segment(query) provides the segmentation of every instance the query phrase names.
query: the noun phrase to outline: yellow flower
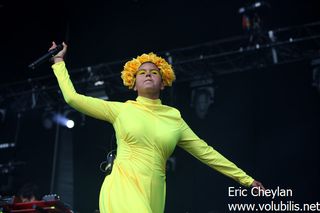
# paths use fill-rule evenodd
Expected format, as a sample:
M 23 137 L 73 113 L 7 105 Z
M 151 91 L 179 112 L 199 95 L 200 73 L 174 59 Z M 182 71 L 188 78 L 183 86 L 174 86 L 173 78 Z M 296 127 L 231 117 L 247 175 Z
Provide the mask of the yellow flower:
M 138 70 L 138 69 L 143 63 L 148 62 L 154 63 L 160 70 L 165 87 L 166 86 L 171 86 L 173 81 L 175 80 L 175 74 L 173 70 L 171 65 L 164 59 L 151 52 L 152 53 L 146 54 L 145 53 L 135 58 L 134 58 L 126 63 L 122 72 L 121 73 L 121 77 L 125 86 L 128 86 L 129 90 L 133 88 L 135 83 L 135 76 Z

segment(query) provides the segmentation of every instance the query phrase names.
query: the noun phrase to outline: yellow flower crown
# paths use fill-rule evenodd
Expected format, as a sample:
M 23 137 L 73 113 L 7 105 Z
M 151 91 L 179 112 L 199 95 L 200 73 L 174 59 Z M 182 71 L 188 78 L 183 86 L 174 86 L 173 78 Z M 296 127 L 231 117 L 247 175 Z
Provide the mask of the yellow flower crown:
M 123 84 L 131 89 L 134 87 L 136 75 L 138 69 L 142 64 L 146 62 L 150 62 L 156 65 L 160 70 L 163 82 L 164 82 L 164 86 L 171 86 L 173 81 L 175 80 L 175 74 L 173 70 L 171 65 L 164 59 L 151 52 L 151 53 L 147 54 L 143 54 L 139 56 L 136 58 L 134 58 L 130 61 L 126 62 L 126 63 L 122 72 L 121 73 L 121 77 L 123 80 Z

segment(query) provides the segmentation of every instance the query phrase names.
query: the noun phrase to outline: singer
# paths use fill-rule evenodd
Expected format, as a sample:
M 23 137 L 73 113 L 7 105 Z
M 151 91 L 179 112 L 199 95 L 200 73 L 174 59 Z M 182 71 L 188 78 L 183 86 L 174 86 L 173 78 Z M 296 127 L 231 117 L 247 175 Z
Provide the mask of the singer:
M 247 174 L 198 137 L 187 125 L 177 109 L 162 104 L 159 98 L 160 92 L 167 86 L 171 86 L 175 78 L 174 70 L 164 59 L 152 53 L 140 55 L 125 64 L 121 75 L 124 85 L 137 92 L 137 99 L 124 102 L 105 101 L 101 99 L 85 96 L 77 93 L 70 79 L 64 60 L 67 49 L 67 45 L 63 42 L 63 49 L 54 56 L 52 68 L 57 79 L 65 100 L 69 105 L 80 112 L 98 119 L 104 120 L 112 124 L 116 132 L 117 144 L 117 154 L 111 174 L 105 178 L 100 191 L 99 207 L 101 213 L 127 213 L 131 212 L 152 213 L 163 213 L 165 208 L 166 176 L 165 171 L 166 161 L 173 152 L 176 146 L 181 147 L 202 162 L 214 169 L 247 187 L 260 187 L 264 189 L 263 185 Z M 54 41 L 49 51 L 57 47 Z

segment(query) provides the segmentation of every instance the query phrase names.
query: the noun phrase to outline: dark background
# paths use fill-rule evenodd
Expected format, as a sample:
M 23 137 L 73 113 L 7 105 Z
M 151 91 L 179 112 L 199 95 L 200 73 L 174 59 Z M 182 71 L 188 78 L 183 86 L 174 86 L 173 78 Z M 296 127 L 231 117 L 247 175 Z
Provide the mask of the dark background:
M 0 48 L 1 76 L 0 81 L 2 85 L 51 74 L 50 65 L 45 64 L 34 71 L 27 70 L 27 65 L 47 51 L 53 40 L 59 42 L 66 41 L 69 46 L 67 60 L 68 68 L 73 69 L 100 63 L 127 59 L 148 51 L 159 52 L 189 46 L 242 34 L 241 17 L 237 12 L 239 8 L 251 1 L 184 1 L 134 0 L 74 2 L 73 1 L 1 1 L 0 14 Z M 319 181 L 320 103 L 319 93 L 312 85 L 310 61 L 303 60 L 297 62 L 215 77 L 216 90 L 214 103 L 205 119 L 198 119 L 190 105 L 191 93 L 189 82 L 179 83 L 172 88 L 174 98 L 166 103 L 178 108 L 192 129 L 202 138 L 248 173 L 260 181 L 268 188 L 280 187 L 293 190 L 294 197 L 282 199 L 305 203 L 319 201 Z M 178 147 L 173 155 L 176 159 L 176 169 L 167 173 L 167 195 L 166 212 L 226 212 L 226 203 L 237 202 L 261 202 L 270 200 L 245 198 L 233 199 L 227 196 L 227 187 L 239 185 L 202 164 Z M 41 123 L 42 109 L 22 113 L 20 129 L 17 134 L 17 114 L 9 111 L 8 116 L 9 120 L 1 126 L 1 138 L 18 138 L 18 150 L 1 151 L 0 158 L 2 162 L 13 159 L 27 163 L 12 174 L 14 185 L 13 194 L 24 181 L 31 180 L 39 184 L 42 194 L 47 194 L 50 188 L 53 146 L 55 129 L 45 130 Z M 99 165 L 111 148 L 110 139 L 113 131 L 111 125 L 87 117 L 84 125 L 75 127 L 72 131 L 74 143 L 74 210 L 81 212 L 91 212 L 98 207 L 98 194 L 104 175 L 99 169 Z M 318 1 L 285 1 L 268 0 L 272 8 L 263 14 L 265 29 L 273 29 L 304 24 L 319 21 L 320 17 Z M 135 96 L 132 92 L 115 94 L 110 99 L 122 101 Z M 7 182 L 7 176 L 1 175 L 1 185 Z M 1 106 L 6 106 L 5 100 L 1 100 Z

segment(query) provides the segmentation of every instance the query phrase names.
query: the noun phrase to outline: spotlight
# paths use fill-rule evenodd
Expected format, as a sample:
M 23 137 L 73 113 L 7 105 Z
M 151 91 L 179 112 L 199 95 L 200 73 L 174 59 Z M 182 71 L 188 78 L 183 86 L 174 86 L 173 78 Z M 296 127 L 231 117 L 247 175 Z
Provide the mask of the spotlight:
M 59 124 L 68 128 L 73 128 L 75 124 L 73 120 L 70 119 L 65 116 L 60 114 L 56 114 L 54 117 L 54 121 Z
M 271 7 L 270 4 L 265 1 L 258 1 L 251 4 L 250 4 L 244 7 L 239 8 L 238 13 L 241 14 L 246 13 L 255 12 L 259 9 L 264 8 L 269 8 Z
M 71 128 L 73 128 L 75 123 L 74 122 L 73 120 L 68 120 L 66 123 L 66 127 Z
M 70 119 L 70 112 L 74 112 L 71 110 L 67 110 L 62 114 L 57 113 L 52 111 L 47 110 L 43 113 L 42 118 L 42 123 L 45 129 L 50 129 L 52 128 L 54 123 L 58 124 L 61 126 L 62 126 L 66 127 L 70 129 L 74 127 L 75 125 L 75 123 L 73 119 Z

